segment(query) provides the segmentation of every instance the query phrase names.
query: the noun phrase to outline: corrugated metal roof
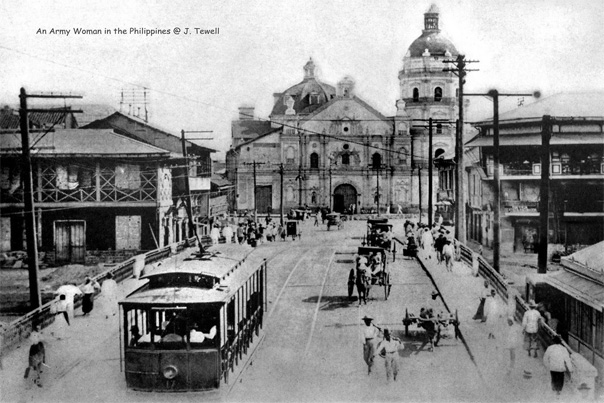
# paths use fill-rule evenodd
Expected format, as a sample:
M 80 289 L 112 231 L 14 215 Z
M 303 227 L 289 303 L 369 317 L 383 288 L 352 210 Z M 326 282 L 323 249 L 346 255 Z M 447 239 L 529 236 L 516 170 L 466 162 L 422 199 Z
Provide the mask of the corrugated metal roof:
M 604 286 L 564 270 L 558 272 L 549 274 L 544 277 L 544 281 L 550 285 L 558 289 L 588 305 L 602 312 L 604 308 Z
M 603 241 L 596 244 L 589 246 L 578 251 L 564 258 L 572 261 L 580 263 L 585 266 L 593 270 L 599 271 L 600 273 L 604 273 L 604 241 Z
M 554 117 L 604 117 L 604 92 L 567 92 L 552 95 L 539 100 L 533 103 L 500 114 L 499 119 L 500 123 L 505 123 L 506 120 L 525 119 L 541 119 L 543 115 L 550 115 Z M 492 123 L 492 119 L 477 123 Z
M 134 156 L 141 155 L 170 156 L 169 152 L 160 148 L 120 135 L 109 129 L 61 129 L 48 133 L 33 133 L 31 137 L 31 143 L 34 144 L 32 156 L 70 156 L 81 155 L 85 156 L 96 155 L 130 155 Z M 0 153 L 12 153 L 21 147 L 20 137 L 3 133 L 0 137 Z
M 573 144 L 594 145 L 604 145 L 604 135 L 595 133 L 567 133 L 563 134 L 555 133 L 551 136 L 550 145 L 569 145 Z M 542 142 L 541 134 L 527 134 L 523 135 L 500 135 L 500 146 L 540 146 Z M 474 139 L 464 145 L 467 147 L 478 147 L 493 146 L 493 136 L 483 136 Z

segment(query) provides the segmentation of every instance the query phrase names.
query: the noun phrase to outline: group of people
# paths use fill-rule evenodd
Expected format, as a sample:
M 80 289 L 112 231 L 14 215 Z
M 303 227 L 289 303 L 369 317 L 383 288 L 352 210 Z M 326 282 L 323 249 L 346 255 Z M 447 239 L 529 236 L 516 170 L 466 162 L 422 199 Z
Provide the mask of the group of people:
M 523 347 L 529 357 L 539 358 L 539 338 L 538 333 L 541 326 L 547 324 L 557 325 L 557 320 L 553 319 L 543 303 L 538 304 L 532 299 L 527 304 L 528 308 L 523 315 L 521 329 L 515 324 L 514 316 L 516 309 L 514 292 L 509 297 L 509 302 L 506 310 L 498 301 L 496 290 L 485 280 L 483 289 L 479 298 L 480 302 L 473 319 L 485 323 L 489 328 L 488 339 L 497 339 L 498 334 L 502 336 L 504 347 L 509 353 L 509 363 L 507 371 L 508 376 L 515 366 L 516 356 L 516 351 L 521 342 L 520 336 L 523 336 Z M 572 373 L 574 369 L 569 350 L 563 345 L 561 337 L 557 335 L 553 337 L 552 343 L 546 350 L 543 356 L 543 362 L 550 372 L 552 390 L 559 396 L 564 386 L 565 373 Z
M 388 381 L 392 378 L 395 382 L 399 373 L 398 352 L 404 349 L 404 343 L 399 339 L 393 336 L 388 328 L 383 329 L 373 324 L 373 318 L 366 316 L 363 319 L 365 326 L 362 333 L 363 353 L 363 357 L 368 367 L 368 374 L 371 374 L 376 355 L 385 359 L 386 376 Z M 383 336 L 382 340 L 377 342 L 381 333 Z
M 76 295 L 82 295 L 82 316 L 89 316 L 94 307 L 94 298 L 97 291 L 101 291 L 101 309 L 106 319 L 117 314 L 118 306 L 118 287 L 112 273 L 107 273 L 102 285 L 90 277 L 86 277 L 84 285 L 79 288 L 72 283 L 61 287 L 57 290 L 58 300 L 51 307 L 51 313 L 57 316 L 52 334 L 58 341 L 67 338 L 67 327 L 71 326 L 74 315 L 74 301 Z M 28 358 L 28 364 L 23 377 L 28 379 L 33 370 L 34 373 L 33 381 L 37 386 L 42 387 L 41 375 L 42 367 L 46 365 L 46 348 L 43 333 L 39 326 L 34 325 L 29 337 L 30 343 Z

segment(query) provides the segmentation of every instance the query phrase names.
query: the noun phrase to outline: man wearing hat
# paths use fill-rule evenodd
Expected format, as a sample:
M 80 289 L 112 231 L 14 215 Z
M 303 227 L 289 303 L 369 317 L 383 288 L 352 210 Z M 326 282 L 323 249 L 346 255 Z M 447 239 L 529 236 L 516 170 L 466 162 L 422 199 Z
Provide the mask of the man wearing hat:
M 398 349 L 404 349 L 403 343 L 397 338 L 391 336 L 389 329 L 384 329 L 384 339 L 379 343 L 377 350 L 381 353 L 379 354 L 385 358 L 385 362 L 387 381 L 391 380 L 390 379 L 392 374 L 395 381 L 397 377 L 399 368 L 398 363 Z
M 375 344 L 380 332 L 379 328 L 372 324 L 373 318 L 366 316 L 362 318 L 366 326 L 363 330 L 363 357 L 368 367 L 368 374 L 370 374 L 374 362 L 375 350 Z
M 537 358 L 538 354 L 537 352 L 539 348 L 538 343 L 537 333 L 542 319 L 541 314 L 536 309 L 537 305 L 534 300 L 530 300 L 528 305 L 529 309 L 525 312 L 523 317 L 522 324 L 523 331 L 525 338 L 525 347 L 528 352 L 528 356 L 531 356 L 531 350 L 534 350 L 534 357 Z
M 570 355 L 567 349 L 562 344 L 560 336 L 556 335 L 553 340 L 553 344 L 548 347 L 544 354 L 543 361 L 546 368 L 550 369 L 552 390 L 556 392 L 557 395 L 560 395 L 564 385 L 565 372 L 568 371 L 572 373 L 574 369 Z

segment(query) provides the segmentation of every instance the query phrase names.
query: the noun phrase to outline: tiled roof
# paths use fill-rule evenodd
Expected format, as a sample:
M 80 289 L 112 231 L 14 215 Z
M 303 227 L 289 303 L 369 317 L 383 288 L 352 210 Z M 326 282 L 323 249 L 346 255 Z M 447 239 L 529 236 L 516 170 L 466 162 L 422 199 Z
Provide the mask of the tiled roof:
M 64 108 L 60 107 L 48 108 L 49 112 L 32 112 L 28 114 L 28 119 L 30 123 L 30 128 L 49 128 L 53 126 L 56 128 L 65 128 L 65 122 L 67 121 L 68 128 L 76 128 L 77 124 L 73 118 L 73 114 L 64 111 Z M 3 113 L 0 117 L 0 129 L 8 130 L 7 129 L 19 130 L 20 126 L 19 116 L 17 110 L 13 110 L 12 113 Z M 71 115 L 72 119 L 66 119 L 66 115 Z M 68 109 L 72 109 L 69 106 Z
M 124 135 L 149 144 L 163 143 L 162 147 L 169 147 L 174 152 L 181 152 L 181 141 L 180 137 L 173 134 L 168 131 L 146 122 L 140 119 L 116 111 L 110 115 L 90 123 L 82 127 L 84 129 L 112 129 Z M 138 132 L 135 128 L 137 124 L 153 132 L 153 134 L 159 134 L 163 137 L 151 136 L 144 138 L 143 133 L 146 131 Z M 199 150 L 211 153 L 216 151 L 216 150 L 187 141 L 189 147 L 193 146 Z M 126 119 L 135 127 L 128 127 L 115 122 L 119 119 Z M 168 141 L 168 143 L 162 142 L 162 140 Z
M 60 129 L 43 135 L 43 133 L 32 133 L 31 142 L 35 145 L 32 152 L 32 156 L 138 156 L 159 156 L 168 158 L 171 154 L 167 151 L 118 134 L 109 129 Z M 22 148 L 20 137 L 13 134 L 0 134 L 0 154 L 7 154 L 14 153 Z

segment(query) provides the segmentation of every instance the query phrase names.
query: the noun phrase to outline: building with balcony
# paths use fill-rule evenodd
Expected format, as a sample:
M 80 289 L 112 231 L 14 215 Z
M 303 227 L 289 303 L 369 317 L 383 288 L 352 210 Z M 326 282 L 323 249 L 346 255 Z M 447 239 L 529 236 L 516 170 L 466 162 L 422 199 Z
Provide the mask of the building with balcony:
M 59 129 L 54 131 L 31 132 L 34 199 L 39 250 L 47 253 L 56 264 L 87 262 L 87 257 L 94 251 L 135 251 L 155 249 L 156 243 L 164 243 L 165 235 L 163 223 L 170 214 L 172 203 L 172 176 L 169 151 L 121 135 L 110 129 Z M 25 250 L 23 187 L 21 177 L 21 139 L 18 133 L 0 133 L 0 154 L 2 159 L 0 182 L 0 208 L 1 224 L 0 243 L 2 251 Z
M 594 244 L 604 239 L 604 167 L 602 158 L 604 149 L 604 114 L 602 108 L 604 93 L 560 93 L 500 115 L 500 157 L 502 250 L 509 252 L 524 252 L 535 251 L 539 235 L 539 215 L 544 206 L 540 202 L 542 119 L 543 115 L 552 115 L 553 123 L 550 144 L 549 226 L 548 243 L 562 245 L 567 249 L 577 249 L 582 246 Z M 482 185 L 486 189 L 483 193 L 491 194 L 493 183 L 493 122 L 489 120 L 477 123 L 480 135 L 466 144 L 466 147 L 477 147 L 480 151 L 480 158 L 476 168 L 483 171 Z M 488 198 L 484 196 L 485 210 L 492 210 Z
M 198 232 L 203 235 L 209 234 L 209 223 L 212 216 L 210 212 L 210 201 L 212 164 L 210 156 L 215 150 L 200 146 L 190 141 L 185 141 L 188 157 L 188 175 L 186 171 L 181 138 L 165 130 L 159 128 L 135 117 L 116 112 L 106 117 L 92 122 L 84 126 L 83 129 L 111 129 L 122 135 L 166 150 L 171 153 L 172 187 L 172 195 L 174 199 L 173 214 L 168 215 L 163 225 L 164 229 L 165 243 L 177 242 L 192 235 L 189 229 L 189 221 L 185 203 L 189 196 L 187 193 L 186 182 L 188 176 L 192 206 L 193 220 Z

